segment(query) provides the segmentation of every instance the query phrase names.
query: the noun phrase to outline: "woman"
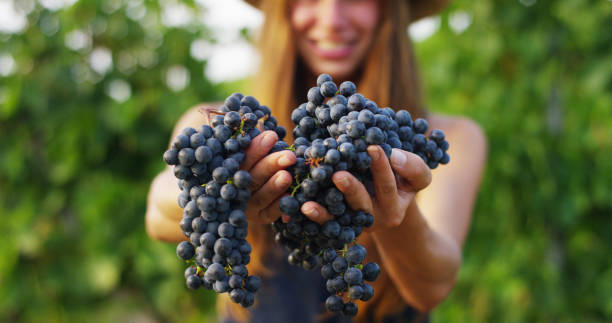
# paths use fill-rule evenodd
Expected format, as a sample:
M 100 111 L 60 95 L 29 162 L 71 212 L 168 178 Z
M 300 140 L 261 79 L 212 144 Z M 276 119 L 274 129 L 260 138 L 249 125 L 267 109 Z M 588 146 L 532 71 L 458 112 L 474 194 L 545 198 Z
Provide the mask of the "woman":
M 361 183 L 347 172 L 338 172 L 333 175 L 333 181 L 353 209 L 371 212 L 375 218 L 375 227 L 361 235 L 358 241 L 368 249 L 368 261 L 378 261 L 383 272 L 374 285 L 375 297 L 367 303 L 359 303 L 359 313 L 355 321 L 376 321 L 403 322 L 421 319 L 447 296 L 455 282 L 461 259 L 461 248 L 468 230 L 472 211 L 486 156 L 486 140 L 480 128 L 468 119 L 428 113 L 421 103 L 415 62 L 406 32 L 410 22 L 441 9 L 445 1 L 396 0 L 392 1 L 360 0 L 262 0 L 249 2 L 263 11 L 266 18 L 261 35 L 260 49 L 262 56 L 261 72 L 255 77 L 255 96 L 263 103 L 271 106 L 280 124 L 291 130 L 290 111 L 305 99 L 305 93 L 320 73 L 329 73 L 336 82 L 351 80 L 357 83 L 358 91 L 382 106 L 407 109 L 413 116 L 426 118 L 432 128 L 443 129 L 450 143 L 451 163 L 431 172 L 418 155 L 394 149 L 389 160 L 379 146 L 368 147 L 374 176 L 375 197 L 371 197 Z M 224 296 L 219 298 L 219 314 L 226 321 L 250 320 L 266 322 L 339 321 L 343 319 L 324 312 L 319 272 L 306 272 L 298 268 L 288 268 L 282 249 L 274 244 L 269 224 L 279 217 L 278 200 L 291 184 L 291 177 L 285 169 L 296 161 L 290 150 L 265 156 L 278 137 L 272 132 L 265 132 L 253 140 L 242 168 L 250 170 L 255 184 L 247 212 L 249 219 L 249 240 L 254 247 L 249 272 L 263 275 L 264 285 L 256 296 L 257 302 L 249 312 L 235 306 Z M 167 169 L 154 179 L 150 191 L 146 219 L 148 235 L 156 239 L 175 242 L 185 239 L 178 225 L 182 212 L 175 200 L 179 192 L 171 169 Z M 330 217 L 326 210 L 313 201 L 302 205 L 302 212 L 314 221 L 323 222 Z M 185 114 L 177 124 L 174 135 L 187 126 L 197 127 L 205 121 L 195 108 Z

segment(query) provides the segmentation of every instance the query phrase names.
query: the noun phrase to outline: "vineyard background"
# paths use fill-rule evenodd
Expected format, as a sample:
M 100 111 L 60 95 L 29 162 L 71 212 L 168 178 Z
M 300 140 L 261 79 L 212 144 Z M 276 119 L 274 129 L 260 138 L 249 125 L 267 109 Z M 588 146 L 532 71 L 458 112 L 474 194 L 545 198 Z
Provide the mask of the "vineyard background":
M 209 61 L 191 50 L 217 42 L 217 32 L 202 22 L 174 23 L 162 13 L 163 5 L 171 2 L 144 1 L 4 0 L 0 5 L 24 12 L 24 20 L 0 31 L 0 300 L 0 321 L 204 322 L 214 319 L 214 294 L 187 292 L 173 245 L 152 241 L 143 231 L 146 194 L 151 179 L 164 167 L 160 156 L 167 144 L 173 124 L 187 108 L 199 102 L 219 100 L 234 91 L 244 89 L 245 81 L 214 83 L 204 72 Z M 612 1 L 456 0 L 438 17 L 425 22 L 436 26 L 434 34 L 415 43 L 431 111 L 469 116 L 481 123 L 489 139 L 489 158 L 457 286 L 447 300 L 431 314 L 434 322 L 595 322 L 612 320 L 612 60 Z M 180 1 L 178 8 L 190 8 L 196 17 L 207 9 L 198 1 Z M 240 32 L 247 41 L 254 35 L 248 27 Z

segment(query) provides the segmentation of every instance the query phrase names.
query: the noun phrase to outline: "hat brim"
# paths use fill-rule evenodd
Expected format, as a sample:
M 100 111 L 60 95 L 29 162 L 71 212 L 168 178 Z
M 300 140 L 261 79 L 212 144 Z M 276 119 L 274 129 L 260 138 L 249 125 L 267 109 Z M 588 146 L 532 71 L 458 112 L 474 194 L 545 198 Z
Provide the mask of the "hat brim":
M 411 21 L 415 21 L 420 19 L 434 14 L 440 11 L 448 4 L 449 0 L 431 0 L 427 1 L 419 0 L 408 0 L 410 7 L 411 17 Z M 244 1 L 258 9 L 261 2 L 261 0 L 246 0 Z

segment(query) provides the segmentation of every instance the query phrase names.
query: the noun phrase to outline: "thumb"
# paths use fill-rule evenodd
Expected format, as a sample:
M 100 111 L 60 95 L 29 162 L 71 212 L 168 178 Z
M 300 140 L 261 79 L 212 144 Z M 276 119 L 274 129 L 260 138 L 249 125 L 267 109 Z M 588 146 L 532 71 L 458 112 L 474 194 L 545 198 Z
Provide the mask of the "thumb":
M 392 168 L 397 175 L 405 180 L 416 190 L 422 190 L 430 184 L 432 179 L 431 171 L 422 159 L 417 155 L 409 152 L 394 148 L 391 155 L 390 162 Z

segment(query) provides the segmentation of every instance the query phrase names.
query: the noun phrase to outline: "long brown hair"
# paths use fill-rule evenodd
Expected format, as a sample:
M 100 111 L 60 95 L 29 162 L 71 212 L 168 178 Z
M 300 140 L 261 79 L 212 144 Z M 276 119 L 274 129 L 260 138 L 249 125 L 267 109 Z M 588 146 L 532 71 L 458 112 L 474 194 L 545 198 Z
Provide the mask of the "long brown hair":
M 415 117 L 425 116 L 426 112 L 422 105 L 418 74 L 415 60 L 407 32 L 410 21 L 409 1 L 403 0 L 379 1 L 381 15 L 373 43 L 366 58 L 356 74 L 358 91 L 382 107 L 389 106 L 395 109 L 406 109 Z M 269 105 L 280 124 L 287 128 L 289 135 L 293 127 L 290 117 L 292 110 L 305 98 L 305 94 L 310 86 L 304 76 L 304 64 L 297 53 L 290 21 L 290 0 L 263 0 L 260 7 L 265 17 L 258 44 L 261 57 L 261 63 L 258 74 L 253 78 L 253 92 L 262 104 Z M 380 292 L 369 302 L 359 304 L 360 310 L 356 321 L 379 321 L 382 316 L 400 310 L 403 303 L 399 293 L 384 270 L 374 286 L 377 291 L 385 291 L 383 296 Z M 273 269 L 265 268 L 266 258 L 280 256 L 276 253 L 271 253 L 273 243 L 271 230 L 266 226 L 258 226 L 250 225 L 248 239 L 253 246 L 249 272 L 264 275 L 272 273 Z M 236 319 L 246 321 L 248 317 L 247 312 L 238 305 L 233 304 L 226 295 L 219 297 L 218 310 Z M 379 261 L 375 248 L 365 232 L 360 239 L 360 243 L 365 244 L 369 252 L 367 261 Z M 345 80 L 334 80 L 338 83 Z

